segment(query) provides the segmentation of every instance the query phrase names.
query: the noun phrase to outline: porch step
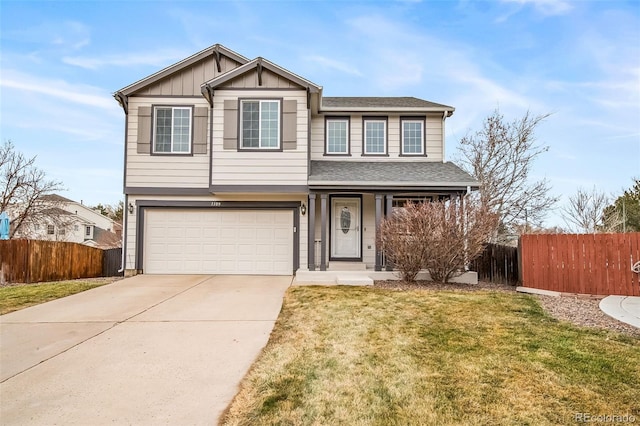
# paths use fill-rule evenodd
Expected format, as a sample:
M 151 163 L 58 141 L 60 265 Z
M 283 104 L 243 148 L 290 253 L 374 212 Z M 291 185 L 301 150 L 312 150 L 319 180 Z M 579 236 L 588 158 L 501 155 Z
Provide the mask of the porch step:
M 339 285 L 364 286 L 370 286 L 374 284 L 374 280 L 367 276 L 336 276 L 336 283 Z
M 358 271 L 362 270 L 362 271 L 366 270 L 366 263 L 360 262 L 349 262 L 335 261 L 331 261 L 328 266 L 327 271 Z

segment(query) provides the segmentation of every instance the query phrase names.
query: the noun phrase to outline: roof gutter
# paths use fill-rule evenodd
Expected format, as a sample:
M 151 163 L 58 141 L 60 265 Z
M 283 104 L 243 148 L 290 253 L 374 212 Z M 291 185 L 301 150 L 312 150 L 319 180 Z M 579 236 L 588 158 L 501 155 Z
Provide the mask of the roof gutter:
M 418 107 L 324 107 L 318 110 L 319 114 L 327 113 L 358 112 L 378 112 L 382 113 L 386 112 L 407 113 L 420 113 L 431 112 L 444 113 L 448 118 L 453 114 L 453 110 L 440 108 Z

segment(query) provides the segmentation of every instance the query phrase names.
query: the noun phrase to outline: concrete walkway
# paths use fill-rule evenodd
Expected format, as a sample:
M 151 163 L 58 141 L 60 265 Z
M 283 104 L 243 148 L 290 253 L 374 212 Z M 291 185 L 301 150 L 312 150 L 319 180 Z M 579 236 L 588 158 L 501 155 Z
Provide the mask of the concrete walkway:
M 217 276 L 165 276 L 141 275 L 105 286 L 5 315 L 0 317 L 0 422 L 4 425 L 80 424 L 84 425 L 121 424 L 151 425 L 172 424 L 191 425 L 215 423 L 237 391 L 237 386 L 266 343 L 281 308 L 284 291 L 290 286 L 293 277 Z
M 618 320 L 634 326 L 640 328 L 640 297 L 630 296 L 608 296 L 601 300 L 599 305 L 601 310 L 606 314 Z

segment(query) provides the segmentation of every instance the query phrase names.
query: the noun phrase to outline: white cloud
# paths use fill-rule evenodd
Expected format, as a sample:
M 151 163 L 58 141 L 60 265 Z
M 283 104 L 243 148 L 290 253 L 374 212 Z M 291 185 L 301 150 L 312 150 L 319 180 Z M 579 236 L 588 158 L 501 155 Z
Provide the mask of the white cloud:
M 95 107 L 113 112 L 118 112 L 117 104 L 110 95 L 101 89 L 86 85 L 75 85 L 62 80 L 48 80 L 41 77 L 33 76 L 10 70 L 3 70 L 3 77 L 0 81 L 0 86 L 9 89 L 14 89 L 26 92 L 32 92 L 55 98 L 59 100 L 87 106 Z
M 545 15 L 562 15 L 567 13 L 573 9 L 573 5 L 570 4 L 570 2 L 563 0 L 501 0 L 502 2 L 509 3 L 514 3 L 518 4 L 522 6 L 531 5 L 539 12 Z
M 356 68 L 347 63 L 328 58 L 318 55 L 312 55 L 310 56 L 305 56 L 301 59 L 311 62 L 315 63 L 321 66 L 326 69 L 333 69 L 344 73 L 353 75 L 358 76 L 362 76 L 362 73 Z
M 90 27 L 80 22 L 68 20 L 59 22 L 44 22 L 34 26 L 28 27 L 24 27 L 19 30 L 11 30 L 3 33 L 3 38 L 11 40 L 19 40 L 20 42 L 35 43 L 42 45 L 52 45 L 59 49 L 64 51 L 77 50 L 89 45 L 91 42 L 91 32 Z
M 95 70 L 104 67 L 112 66 L 115 67 L 128 67 L 141 65 L 145 66 L 164 67 L 185 58 L 190 54 L 183 51 L 175 50 L 164 50 L 166 51 L 135 53 L 125 53 L 114 55 L 108 55 L 95 57 L 81 56 L 66 56 L 62 58 L 62 61 L 67 64 L 87 69 Z

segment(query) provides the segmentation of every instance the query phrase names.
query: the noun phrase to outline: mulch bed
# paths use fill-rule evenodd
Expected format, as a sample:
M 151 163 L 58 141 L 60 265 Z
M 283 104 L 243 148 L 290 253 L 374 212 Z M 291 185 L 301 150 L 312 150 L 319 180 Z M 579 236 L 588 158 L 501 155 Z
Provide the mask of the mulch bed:
M 578 326 L 595 328 L 618 332 L 640 339 L 640 329 L 610 317 L 600 310 L 599 303 L 603 297 L 587 296 L 563 296 L 559 297 L 536 295 L 544 310 L 553 317 L 559 320 L 570 322 Z M 419 281 L 412 283 L 391 280 L 387 281 L 375 281 L 374 287 L 400 291 L 413 290 L 436 291 L 457 291 L 461 292 L 490 291 L 516 293 L 515 286 L 503 284 L 497 284 L 485 282 L 480 282 L 476 285 L 451 283 L 443 284 L 426 281 Z

